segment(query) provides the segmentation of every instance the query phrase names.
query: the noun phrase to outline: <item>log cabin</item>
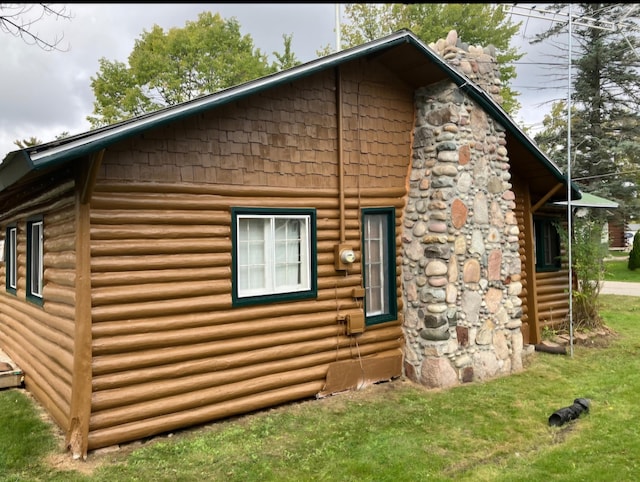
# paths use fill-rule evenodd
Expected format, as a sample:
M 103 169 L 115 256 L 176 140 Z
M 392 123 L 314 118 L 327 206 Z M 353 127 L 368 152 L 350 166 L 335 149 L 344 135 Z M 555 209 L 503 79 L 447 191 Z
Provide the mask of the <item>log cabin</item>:
M 567 272 L 556 261 L 549 206 L 567 198 L 567 178 L 502 109 L 494 49 L 463 45 L 455 32 L 429 46 L 407 30 L 256 80 L 122 122 L 8 154 L 0 166 L 0 222 L 4 236 L 4 289 L 0 294 L 0 347 L 22 368 L 26 387 L 63 430 L 73 458 L 86 458 L 86 452 L 297 400 L 321 397 L 402 376 L 428 387 L 447 387 L 521 371 L 524 344 L 539 342 L 541 322 L 567 315 Z

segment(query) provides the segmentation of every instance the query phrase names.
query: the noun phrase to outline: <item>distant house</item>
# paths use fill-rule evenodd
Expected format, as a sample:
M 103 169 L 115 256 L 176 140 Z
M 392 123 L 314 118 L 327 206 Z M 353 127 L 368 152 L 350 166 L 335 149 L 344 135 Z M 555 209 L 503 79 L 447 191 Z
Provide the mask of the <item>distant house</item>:
M 445 387 L 521 371 L 523 344 L 537 342 L 543 321 L 567 315 L 567 272 L 557 261 L 557 234 L 552 228 L 553 202 L 565 200 L 568 186 L 561 172 L 500 107 L 497 67 L 492 50 L 465 46 L 454 33 L 429 48 L 409 31 L 402 32 L 201 98 L 97 130 L 9 153 L 0 166 L 0 220 L 5 237 L 4 292 L 0 294 L 0 346 L 24 371 L 25 385 L 66 433 L 70 451 L 79 458 L 88 451 L 295 400 L 323 396 L 404 375 L 428 387 Z

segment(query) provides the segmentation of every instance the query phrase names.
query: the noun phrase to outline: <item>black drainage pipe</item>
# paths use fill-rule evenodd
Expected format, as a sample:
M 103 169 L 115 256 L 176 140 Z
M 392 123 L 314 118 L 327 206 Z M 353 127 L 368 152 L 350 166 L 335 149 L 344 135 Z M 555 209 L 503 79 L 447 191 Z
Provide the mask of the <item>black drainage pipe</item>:
M 573 405 L 559 409 L 550 416 L 548 421 L 550 426 L 560 426 L 567 422 L 578 418 L 583 412 L 588 413 L 590 404 L 589 400 L 585 398 L 578 398 L 574 400 Z

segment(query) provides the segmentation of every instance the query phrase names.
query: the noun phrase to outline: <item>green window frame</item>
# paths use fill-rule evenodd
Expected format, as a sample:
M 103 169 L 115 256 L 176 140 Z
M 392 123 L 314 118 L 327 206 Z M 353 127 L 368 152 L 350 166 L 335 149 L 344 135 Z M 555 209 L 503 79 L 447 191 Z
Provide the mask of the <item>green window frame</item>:
M 367 208 L 362 210 L 362 265 L 365 290 L 365 322 L 367 326 L 397 319 L 396 259 L 395 212 L 395 208 Z
M 44 255 L 43 251 L 44 239 L 44 226 L 42 217 L 27 220 L 27 260 L 26 295 L 27 299 L 36 304 L 43 305 L 43 287 L 44 283 L 43 278 L 44 269 L 43 265 Z
M 277 302 L 313 298 L 317 297 L 317 262 L 316 213 L 315 209 L 253 208 L 234 207 L 232 211 L 232 297 L 233 306 Z
M 549 218 L 539 218 L 534 220 L 534 243 L 535 249 L 536 271 L 558 271 L 561 267 L 561 243 L 560 236 L 557 230 L 556 225 L 557 220 Z
M 15 295 L 17 291 L 17 225 L 10 225 L 6 227 L 5 238 L 5 264 L 6 286 L 6 291 Z

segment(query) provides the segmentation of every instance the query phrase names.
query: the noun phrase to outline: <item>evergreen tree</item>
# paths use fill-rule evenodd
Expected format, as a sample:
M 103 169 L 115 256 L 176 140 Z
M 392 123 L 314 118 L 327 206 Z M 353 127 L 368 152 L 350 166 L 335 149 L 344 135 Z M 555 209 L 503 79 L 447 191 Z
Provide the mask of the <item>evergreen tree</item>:
M 620 208 L 614 213 L 622 223 L 638 217 L 638 172 L 640 168 L 640 118 L 637 114 L 640 106 L 640 84 L 637 71 L 640 60 L 635 46 L 640 44 L 633 11 L 628 4 L 573 4 L 572 9 L 572 47 L 571 57 L 572 71 L 571 178 L 582 190 L 619 202 Z M 567 139 L 568 135 L 566 101 L 554 104 L 552 114 L 545 119 L 545 130 L 534 137 L 536 141 L 565 170 L 567 165 Z M 567 38 L 568 20 L 537 37 L 536 42 L 552 37 Z M 566 12 L 566 4 L 554 4 L 555 11 Z M 565 48 L 564 56 L 567 63 L 570 55 Z
M 629 255 L 628 266 L 628 270 L 634 270 L 640 268 L 640 229 L 634 236 L 633 245 Z

